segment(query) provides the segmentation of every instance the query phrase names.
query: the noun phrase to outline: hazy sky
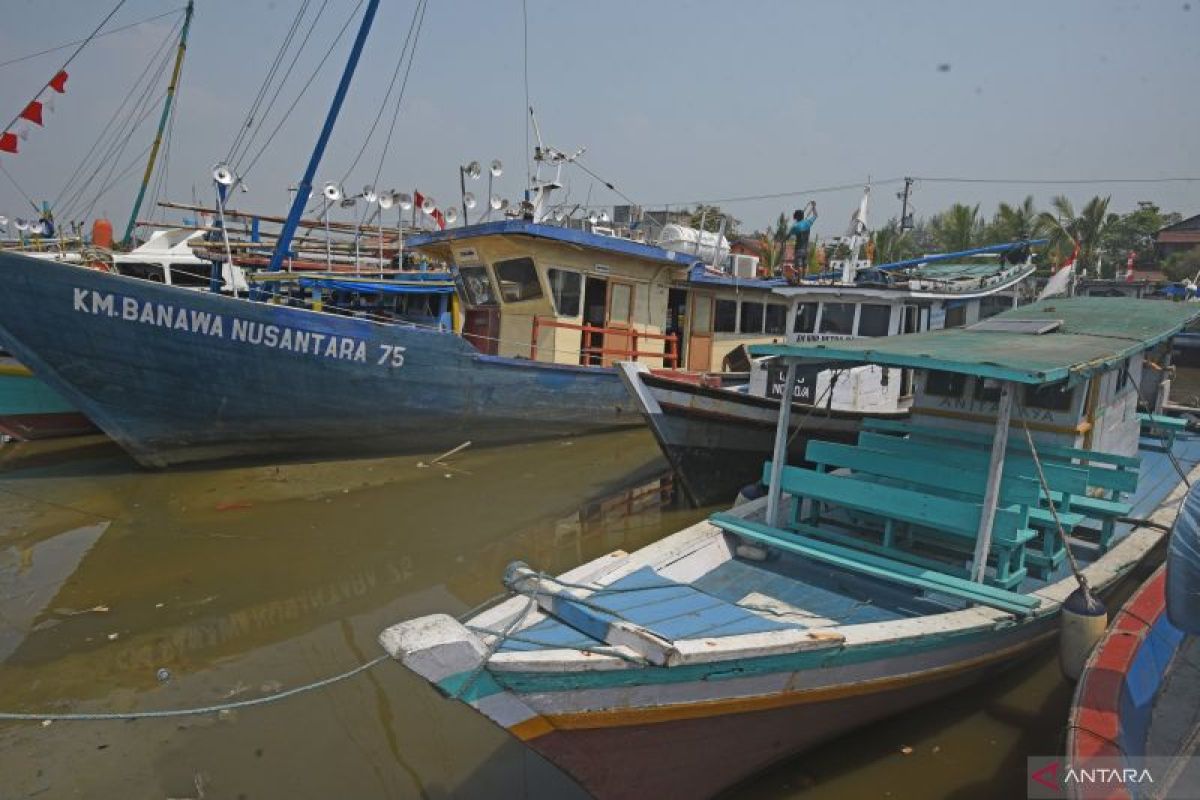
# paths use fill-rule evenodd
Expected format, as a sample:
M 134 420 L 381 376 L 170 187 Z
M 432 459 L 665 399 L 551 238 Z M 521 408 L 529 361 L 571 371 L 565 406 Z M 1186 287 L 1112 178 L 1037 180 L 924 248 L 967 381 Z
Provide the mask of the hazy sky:
M 1200 176 L 1200 0 L 1124 2 L 711 2 L 528 0 L 529 88 L 546 141 L 564 150 L 587 146 L 584 163 L 643 205 L 776 193 L 904 176 L 1041 179 Z M 524 181 L 525 129 L 521 0 L 441 0 L 428 8 L 396 131 L 379 184 L 403 190 L 418 188 L 444 203 L 457 202 L 457 165 L 500 157 L 507 167 L 499 191 L 516 199 Z M 212 200 L 210 170 L 226 154 L 302 0 L 198 0 L 170 151 L 166 198 Z M 96 40 L 71 66 L 67 93 L 14 157 L 0 152 L 0 162 L 37 201 L 55 198 L 179 17 L 179 13 Z M 415 0 L 383 0 L 360 70 L 315 183 L 343 177 L 381 104 L 412 17 Z M 245 178 L 250 190 L 235 205 L 267 213 L 285 213 L 287 190 L 303 170 L 350 43 L 353 26 L 278 138 Z M 916 213 L 933 214 L 953 201 L 980 202 L 989 217 L 997 202 L 1033 194 L 1040 204 L 1062 191 L 1079 203 L 1093 194 L 1111 194 L 1117 211 L 1151 199 L 1169 210 L 1200 214 L 1200 182 L 1082 186 L 921 183 L 914 190 Z M 0 0 L 0 63 L 81 38 L 109 11 L 116 0 Z M 92 206 L 123 226 L 158 115 L 157 104 L 118 157 L 92 158 L 83 174 L 103 168 L 75 205 L 89 207 L 111 162 L 131 172 Z M 60 51 L 0 67 L 0 114 L 7 123 L 71 51 Z M 273 114 L 289 104 L 358 0 L 326 0 L 326 8 Z M 748 228 L 761 227 L 806 197 L 724 203 Z M 857 189 L 816 195 L 822 212 L 818 233 L 839 233 L 857 200 Z M 593 179 L 574 168 L 567 172 L 571 202 L 622 202 Z M 127 0 L 109 28 L 182 7 L 184 0 Z M 356 190 L 374 178 L 390 109 L 346 187 Z M 876 222 L 898 214 L 897 185 L 879 186 L 872 215 Z M 0 175 L 0 213 L 16 217 L 28 209 L 11 183 Z M 308 21 L 322 1 L 311 0 Z

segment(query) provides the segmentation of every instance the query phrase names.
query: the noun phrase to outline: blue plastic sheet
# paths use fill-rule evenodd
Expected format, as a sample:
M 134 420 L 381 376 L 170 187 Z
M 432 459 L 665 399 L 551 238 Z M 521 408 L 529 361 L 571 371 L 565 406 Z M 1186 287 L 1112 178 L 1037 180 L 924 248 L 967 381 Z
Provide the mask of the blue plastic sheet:
M 1200 483 L 1191 488 L 1185 498 L 1174 526 L 1168 543 L 1166 593 L 1168 618 L 1175 627 L 1189 634 L 1200 634 Z

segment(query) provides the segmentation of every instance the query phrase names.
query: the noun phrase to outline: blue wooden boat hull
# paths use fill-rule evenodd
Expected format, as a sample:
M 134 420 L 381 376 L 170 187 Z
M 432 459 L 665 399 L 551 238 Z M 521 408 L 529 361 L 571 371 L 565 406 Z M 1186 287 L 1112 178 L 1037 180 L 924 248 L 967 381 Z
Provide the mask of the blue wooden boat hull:
M 477 445 L 495 445 L 542 438 L 578 435 L 642 423 L 613 369 L 544 364 L 482 355 L 455 334 L 190 291 L 77 267 L 0 252 L 0 343 L 147 467 L 233 457 L 346 455 L 435 451 L 470 441 Z

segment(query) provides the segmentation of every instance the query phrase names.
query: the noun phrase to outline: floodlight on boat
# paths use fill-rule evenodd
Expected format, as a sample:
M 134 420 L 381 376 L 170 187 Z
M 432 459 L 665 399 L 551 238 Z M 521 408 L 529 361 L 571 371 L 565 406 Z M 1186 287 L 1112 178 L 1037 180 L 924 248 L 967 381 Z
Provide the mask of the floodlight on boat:
M 502 208 L 503 200 L 497 195 L 492 195 L 489 201 L 490 208 L 494 210 L 499 210 Z
M 396 202 L 396 193 L 392 191 L 385 191 L 378 196 L 378 202 L 381 208 L 385 210 L 390 209 Z
M 474 180 L 479 179 L 481 172 L 481 164 L 477 161 L 473 160 L 464 168 L 464 172 L 467 177 Z
M 334 183 L 326 183 L 322 192 L 325 199 L 330 202 L 336 202 L 341 200 L 344 196 L 342 188 Z
M 561 223 L 565 217 L 565 215 L 562 209 L 555 209 L 552 215 L 555 222 Z
M 444 215 L 445 222 L 448 224 L 452 224 L 456 222 L 458 218 L 458 212 L 456 208 L 451 206 L 445 210 Z
M 473 193 L 467 191 L 463 196 L 463 203 L 467 209 L 474 209 L 478 203 Z
M 44 234 L 46 230 L 46 226 L 43 222 L 39 221 L 40 222 L 32 223 L 29 227 L 30 233 L 36 235 L 40 235 Z
M 212 174 L 213 180 L 217 183 L 224 186 L 231 186 L 235 180 L 234 174 L 226 164 L 220 163 L 213 169 Z
M 7 227 L 9 223 L 9 219 L 4 215 L 0 215 L 0 226 Z
M 427 215 L 432 215 L 437 209 L 436 203 L 432 197 L 424 197 L 421 204 L 421 211 Z
M 373 185 L 367 185 L 363 187 L 362 198 L 368 203 L 375 203 L 379 197 Z
M 410 210 L 413 206 L 413 198 L 407 193 L 396 193 L 395 196 L 396 204 L 403 210 Z
M 610 220 L 610 216 L 606 211 L 602 211 L 599 216 L 600 222 L 604 223 L 608 223 Z
M 28 231 L 30 227 L 29 223 L 25 220 L 21 218 L 17 218 L 15 221 L 15 226 L 17 230 L 23 232 Z
M 599 221 L 599 216 L 594 211 L 589 213 L 588 218 L 588 222 L 593 225 L 597 224 Z
M 500 177 L 503 172 L 503 167 L 502 162 L 498 159 L 494 159 L 490 164 L 490 173 L 492 177 Z

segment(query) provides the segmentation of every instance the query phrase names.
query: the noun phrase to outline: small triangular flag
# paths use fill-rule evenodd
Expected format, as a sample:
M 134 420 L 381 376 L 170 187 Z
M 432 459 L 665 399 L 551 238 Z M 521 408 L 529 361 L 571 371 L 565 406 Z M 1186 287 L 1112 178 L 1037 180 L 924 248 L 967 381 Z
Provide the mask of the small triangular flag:
M 40 126 L 43 125 L 43 116 L 42 112 L 43 106 L 41 102 L 35 100 L 30 102 L 20 114 L 20 118 L 27 120 Z
M 65 93 L 65 85 L 68 78 L 68 73 L 64 70 L 60 70 L 50 81 L 48 85 L 56 91 L 61 94 Z
M 17 130 L 17 134 L 21 141 L 27 141 L 29 134 L 29 127 L 26 125 L 21 125 Z
M 9 132 L 0 133 L 0 151 L 8 152 L 14 154 L 18 153 L 18 141 L 16 136 Z

